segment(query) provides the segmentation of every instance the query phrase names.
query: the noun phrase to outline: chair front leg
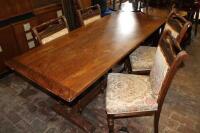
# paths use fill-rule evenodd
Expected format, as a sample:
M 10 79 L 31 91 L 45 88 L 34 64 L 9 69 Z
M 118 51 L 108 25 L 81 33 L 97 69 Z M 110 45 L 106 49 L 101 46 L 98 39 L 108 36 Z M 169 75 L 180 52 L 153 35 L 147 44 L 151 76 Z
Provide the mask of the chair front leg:
M 154 115 L 154 133 L 158 133 L 159 129 L 159 124 L 160 112 L 158 111 L 156 111 Z
M 107 115 L 107 124 L 108 122 L 109 133 L 114 133 L 114 119 L 112 115 Z

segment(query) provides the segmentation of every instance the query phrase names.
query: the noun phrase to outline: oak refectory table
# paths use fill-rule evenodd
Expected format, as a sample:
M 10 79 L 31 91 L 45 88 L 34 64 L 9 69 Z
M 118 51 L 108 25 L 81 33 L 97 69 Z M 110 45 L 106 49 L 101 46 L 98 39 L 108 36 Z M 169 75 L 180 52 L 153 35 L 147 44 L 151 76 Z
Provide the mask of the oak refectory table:
M 20 74 L 40 86 L 44 89 L 65 101 L 64 104 L 57 104 L 54 108 L 57 112 L 87 132 L 92 132 L 94 128 L 91 123 L 81 116 L 82 115 L 78 112 L 83 109 L 100 91 L 95 89 L 89 89 L 93 84 L 103 76 L 116 64 L 122 59 L 124 58 L 140 45 L 143 41 L 164 24 L 165 20 L 160 18 L 145 15 L 141 13 L 125 12 L 119 12 L 103 18 L 87 26 L 84 26 L 71 32 L 67 35 L 61 37 L 45 45 L 40 46 L 12 59 L 6 63 L 9 68 Z

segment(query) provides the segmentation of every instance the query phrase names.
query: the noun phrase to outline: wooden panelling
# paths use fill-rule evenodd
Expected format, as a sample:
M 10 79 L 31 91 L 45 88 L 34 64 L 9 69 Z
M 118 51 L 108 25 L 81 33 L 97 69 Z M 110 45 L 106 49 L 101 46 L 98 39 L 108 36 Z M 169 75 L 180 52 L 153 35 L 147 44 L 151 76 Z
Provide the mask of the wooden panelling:
M 60 3 L 62 1 L 60 0 L 31 0 L 34 10 L 35 8 L 39 8 L 50 4 Z
M 0 20 L 4 20 L 9 18 L 12 17 L 19 15 L 25 14 L 32 11 L 32 5 L 30 1 L 31 0 L 0 0 Z
M 57 17 L 58 17 L 59 12 L 62 12 L 62 8 L 61 4 L 50 4 L 50 5 L 43 7 L 35 9 L 34 10 L 33 12 L 37 18 L 39 23 L 42 23 L 47 21 L 51 19 L 53 19 Z
M 93 0 L 81 0 L 82 4 L 84 8 L 91 6 L 91 1 Z
M 17 46 L 17 44 L 14 33 L 13 34 L 13 30 L 11 26 L 6 26 L 8 27 L 1 28 L 0 31 L 0 73 L 2 73 L 5 69 L 5 67 L 4 62 L 9 59 L 10 59 L 15 56 L 19 53 Z
M 37 45 L 34 39 L 33 38 L 32 32 L 31 31 L 32 27 L 36 26 L 38 24 L 37 19 L 38 18 L 34 17 L 33 18 L 26 20 L 20 22 L 12 25 L 13 27 L 16 38 L 19 48 L 20 53 L 23 53 L 36 46 L 37 46 Z

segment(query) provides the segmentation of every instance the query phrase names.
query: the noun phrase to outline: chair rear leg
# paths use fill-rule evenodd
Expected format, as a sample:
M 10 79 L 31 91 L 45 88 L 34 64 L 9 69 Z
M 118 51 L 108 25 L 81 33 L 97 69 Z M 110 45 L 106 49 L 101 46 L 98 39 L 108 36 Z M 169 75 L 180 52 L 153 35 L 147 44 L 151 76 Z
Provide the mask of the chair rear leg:
M 108 122 L 109 133 L 114 133 L 114 119 L 112 115 L 107 115 L 107 124 Z
M 158 133 L 159 129 L 159 124 L 160 112 L 155 112 L 154 117 L 154 133 Z

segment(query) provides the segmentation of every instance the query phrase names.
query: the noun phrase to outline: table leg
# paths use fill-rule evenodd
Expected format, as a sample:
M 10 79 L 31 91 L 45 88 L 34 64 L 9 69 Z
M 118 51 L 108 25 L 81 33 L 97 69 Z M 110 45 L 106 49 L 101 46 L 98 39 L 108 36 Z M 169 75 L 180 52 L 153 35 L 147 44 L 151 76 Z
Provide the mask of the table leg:
M 59 104 L 55 104 L 57 105 L 54 105 L 53 109 L 54 111 L 62 116 L 71 122 L 79 127 L 85 131 L 85 132 L 90 133 L 94 132 L 95 128 L 92 124 L 79 114 L 78 112 L 74 111 L 72 110 L 74 109 L 70 109 L 64 105 Z
M 71 103 L 67 103 L 63 101 L 61 102 L 59 102 L 53 106 L 53 109 L 54 111 L 62 116 L 82 129 L 87 132 L 94 132 L 95 128 L 87 119 L 82 116 L 81 115 L 82 110 L 86 107 L 88 103 L 89 103 L 95 98 L 96 98 L 99 93 L 102 92 L 103 87 L 105 87 L 104 84 L 106 81 L 106 76 L 102 76 L 104 77 L 100 78 L 98 82 L 93 84 L 92 86 L 87 89 L 87 91 L 86 91 Z

